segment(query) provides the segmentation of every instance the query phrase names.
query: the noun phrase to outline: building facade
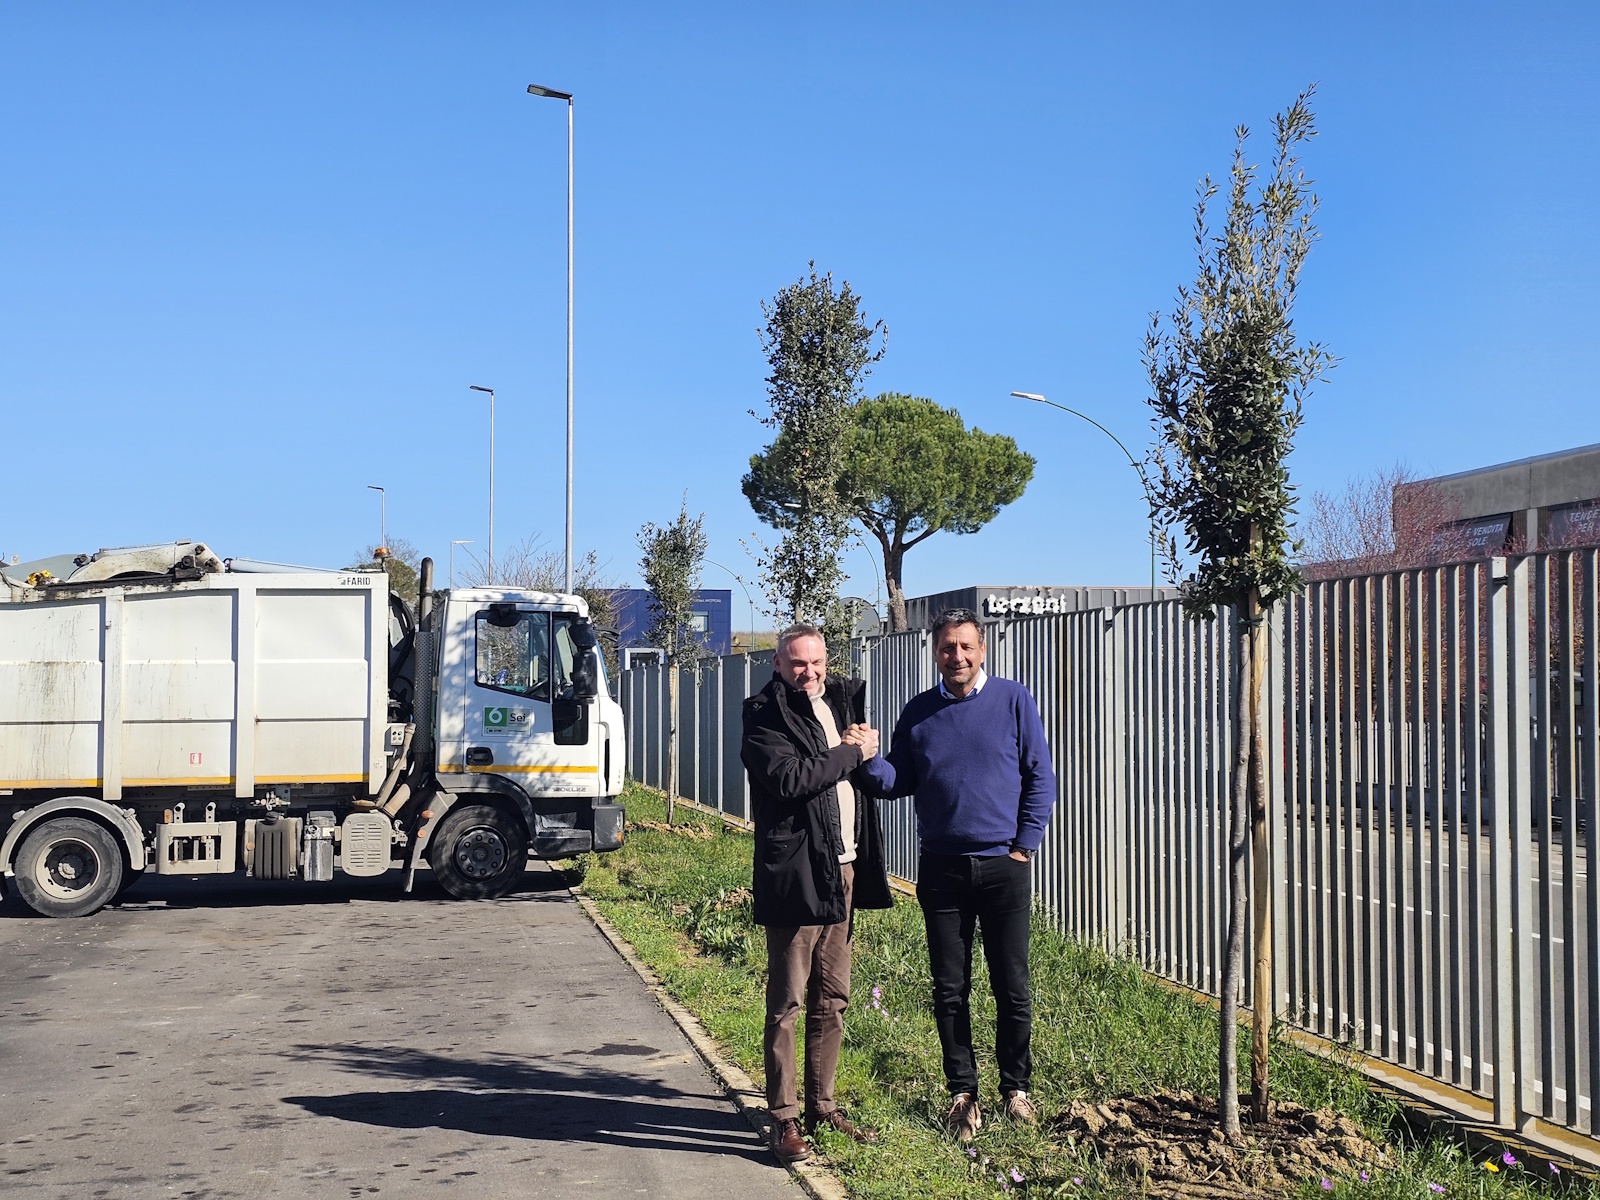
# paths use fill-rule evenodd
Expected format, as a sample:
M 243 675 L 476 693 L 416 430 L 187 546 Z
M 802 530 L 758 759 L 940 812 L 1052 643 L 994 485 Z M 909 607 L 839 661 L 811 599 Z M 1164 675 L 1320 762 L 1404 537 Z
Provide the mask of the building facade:
M 731 621 L 732 589 L 702 589 L 696 592 L 691 608 L 691 629 L 700 637 L 705 653 L 721 656 L 732 652 Z M 647 647 L 646 633 L 654 618 L 655 607 L 650 591 L 643 589 L 620 589 L 613 593 L 613 606 L 617 621 L 619 650 L 625 651 Z
M 1116 608 L 1177 598 L 1179 593 L 1172 588 L 1023 585 L 976 585 L 906 600 L 907 624 L 910 629 L 928 629 L 940 613 L 953 608 L 965 608 L 976 612 L 985 620 L 997 620 L 1005 616 L 1072 612 L 1095 608 Z
M 1419 481 L 1396 487 L 1395 510 L 1397 521 L 1408 507 L 1406 500 L 1420 488 L 1431 492 L 1430 503 L 1416 507 L 1444 512 L 1453 517 L 1450 531 L 1472 557 L 1600 544 L 1600 448 L 1597 444 Z

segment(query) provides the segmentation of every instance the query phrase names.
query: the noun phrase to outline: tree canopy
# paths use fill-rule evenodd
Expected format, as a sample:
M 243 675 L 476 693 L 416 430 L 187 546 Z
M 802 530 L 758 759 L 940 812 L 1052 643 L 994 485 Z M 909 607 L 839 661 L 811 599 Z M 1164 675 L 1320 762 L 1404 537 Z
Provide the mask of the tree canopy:
M 385 555 L 379 557 L 377 545 L 368 545 L 349 570 L 382 571 L 387 575 L 391 593 L 399 596 L 415 610 L 418 599 L 418 569 L 421 559 L 414 546 L 407 539 L 396 537 L 390 538 Z
M 676 663 L 684 657 L 694 657 L 701 642 L 691 625 L 692 605 L 699 587 L 707 540 L 703 529 L 704 515 L 689 518 L 685 496 L 677 519 L 663 527 L 647 521 L 636 536 L 642 553 L 639 565 L 643 580 L 652 598 L 652 620 L 645 634 L 648 643 L 661 648 L 669 663 Z
M 818 275 L 812 263 L 808 275 L 781 289 L 762 309 L 765 320 L 760 339 L 771 370 L 766 379 L 769 413 L 760 419 L 783 440 L 784 452 L 770 461 L 770 475 L 781 483 L 790 504 L 782 524 L 772 523 L 784 533 L 776 547 L 761 546 L 757 555 L 763 588 L 778 619 L 822 623 L 835 654 L 843 649 L 838 627 L 843 617 L 838 601 L 839 561 L 848 533 L 849 515 L 840 501 L 837 485 L 844 460 L 843 439 L 865 375 L 883 353 L 883 322 L 868 322 L 847 282 L 835 288 L 831 274 Z
M 890 629 L 904 630 L 903 558 L 907 551 L 939 532 L 974 533 L 996 517 L 1001 508 L 1020 497 L 1031 477 L 1036 462 L 1009 437 L 967 428 L 956 409 L 942 407 L 930 399 L 887 392 L 854 405 L 840 441 L 841 464 L 834 490 L 840 505 L 878 541 L 890 598 Z M 780 530 L 792 527 L 796 500 L 784 466 L 793 456 L 792 445 L 782 431 L 770 447 L 753 457 L 742 488 L 759 518 Z

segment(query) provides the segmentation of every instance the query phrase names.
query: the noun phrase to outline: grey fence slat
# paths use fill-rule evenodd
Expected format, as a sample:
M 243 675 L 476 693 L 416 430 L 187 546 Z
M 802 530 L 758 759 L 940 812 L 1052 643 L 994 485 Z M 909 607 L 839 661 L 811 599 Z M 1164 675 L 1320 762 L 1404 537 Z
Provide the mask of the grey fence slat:
M 1600 1046 L 1600 942 L 1600 886 L 1596 883 L 1595 863 L 1600 827 L 1600 551 L 1590 550 L 1583 553 L 1584 577 L 1581 612 L 1585 636 L 1584 693 L 1581 721 L 1583 740 L 1582 769 L 1586 888 L 1581 946 L 1587 969 L 1573 972 L 1574 983 L 1586 975 L 1574 1057 L 1588 1067 L 1583 1081 L 1589 1103 L 1584 1129 L 1592 1135 L 1600 1131 Z

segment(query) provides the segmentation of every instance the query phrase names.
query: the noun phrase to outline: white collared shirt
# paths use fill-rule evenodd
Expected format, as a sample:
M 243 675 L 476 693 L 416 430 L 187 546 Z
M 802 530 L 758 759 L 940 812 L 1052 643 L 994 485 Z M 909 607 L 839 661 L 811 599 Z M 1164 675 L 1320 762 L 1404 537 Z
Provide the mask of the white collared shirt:
M 966 699 L 976 695 L 981 691 L 988 678 L 986 671 L 980 667 L 972 686 L 966 696 L 957 697 L 947 690 L 941 675 L 938 684 L 939 692 L 943 698 L 953 700 Z

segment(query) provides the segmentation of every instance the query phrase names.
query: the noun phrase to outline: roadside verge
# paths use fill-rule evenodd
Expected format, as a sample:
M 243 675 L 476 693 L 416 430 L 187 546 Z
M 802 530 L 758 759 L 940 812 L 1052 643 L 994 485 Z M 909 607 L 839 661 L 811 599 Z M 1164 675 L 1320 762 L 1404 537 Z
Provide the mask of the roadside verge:
M 721 1047 L 705 1030 L 696 1017 L 675 1000 L 649 966 L 640 960 L 629 944 L 600 912 L 590 899 L 574 888 L 572 896 L 618 953 L 640 978 L 654 999 L 681 1030 L 749 1124 L 766 1138 L 770 1125 L 764 1094 L 745 1072 L 724 1057 Z M 848 1200 L 848 1194 L 841 1182 L 823 1167 L 812 1161 L 787 1164 L 789 1171 L 813 1200 Z

